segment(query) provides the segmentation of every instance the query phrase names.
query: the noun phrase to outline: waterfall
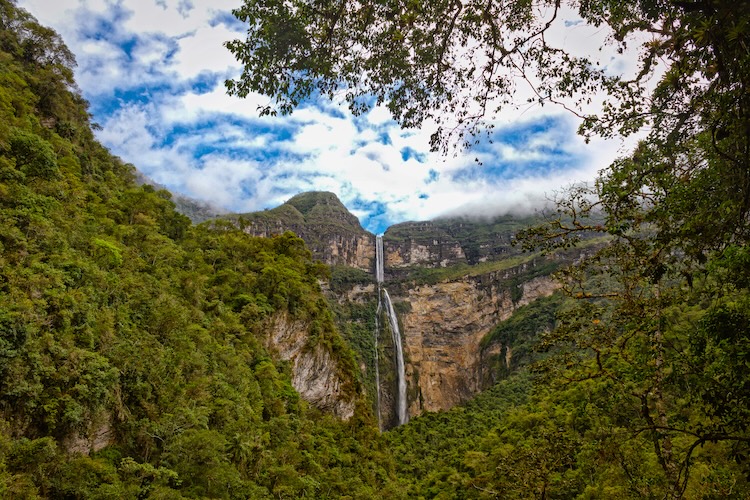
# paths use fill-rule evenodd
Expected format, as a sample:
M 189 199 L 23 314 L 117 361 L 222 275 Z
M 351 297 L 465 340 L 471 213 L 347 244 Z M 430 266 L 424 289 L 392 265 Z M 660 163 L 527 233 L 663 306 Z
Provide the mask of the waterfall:
M 406 405 L 406 392 L 405 369 L 403 351 L 397 317 L 387 290 L 384 287 L 382 290 L 391 328 L 396 359 L 398 388 L 397 403 L 398 425 L 403 425 L 408 419 Z
M 384 279 L 384 261 L 383 242 L 382 235 L 378 235 L 376 238 L 376 280 L 378 284 L 383 283 Z
M 380 297 L 380 283 L 378 283 L 378 304 L 376 312 L 375 321 L 374 348 L 375 346 L 375 373 L 376 395 L 376 408 L 378 423 L 378 429 L 382 432 L 381 402 L 380 391 L 379 359 L 378 348 L 378 339 L 380 330 L 379 319 L 382 309 L 382 305 Z
M 382 235 L 377 235 L 376 240 L 376 278 L 378 285 L 378 306 L 376 316 L 376 330 L 375 341 L 376 351 L 375 355 L 376 371 L 377 401 L 378 421 L 380 427 L 380 404 L 379 375 L 377 345 L 377 338 L 380 330 L 378 319 L 382 310 L 383 297 L 385 301 L 385 307 L 391 329 L 396 361 L 398 391 L 396 395 L 396 407 L 398 419 L 398 425 L 402 425 L 408 421 L 407 408 L 405 369 L 403 350 L 397 317 L 387 290 L 383 287 L 384 275 L 384 256 Z

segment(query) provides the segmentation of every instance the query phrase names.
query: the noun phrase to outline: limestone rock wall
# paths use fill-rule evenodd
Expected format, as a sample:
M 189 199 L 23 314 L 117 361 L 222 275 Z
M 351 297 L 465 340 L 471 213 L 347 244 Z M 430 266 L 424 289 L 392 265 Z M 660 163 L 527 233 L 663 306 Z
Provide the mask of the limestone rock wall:
M 328 246 L 322 250 L 323 261 L 329 265 L 345 265 L 367 271 L 371 271 L 375 266 L 375 238 L 370 232 L 356 236 L 343 236 L 334 234 L 327 240 Z
M 277 220 L 249 223 L 243 228 L 245 232 L 257 237 L 269 237 L 282 234 L 287 231 L 293 232 L 305 241 L 312 253 L 314 258 L 332 266 L 337 265 L 344 265 L 367 271 L 374 269 L 375 263 L 375 236 L 367 232 L 356 233 L 349 231 L 337 232 L 328 228 L 313 228 L 300 225 L 286 224 Z
M 308 343 L 310 325 L 305 322 L 291 319 L 285 314 L 280 314 L 271 319 L 265 340 L 266 348 L 278 355 L 279 359 L 290 362 L 292 369 L 292 385 L 302 398 L 318 408 L 332 413 L 343 420 L 347 420 L 354 414 L 356 394 L 347 389 L 347 382 L 338 361 L 329 350 L 320 344 L 310 347 Z
M 444 231 L 436 227 L 430 222 L 424 222 L 413 222 L 398 224 L 388 229 L 384 236 L 385 269 L 393 271 L 405 267 L 418 266 L 434 268 L 447 266 L 467 262 L 461 243 Z
M 482 338 L 492 330 L 497 323 L 510 317 L 515 309 L 540 297 L 551 295 L 560 285 L 548 277 L 538 277 L 522 284 L 522 296 L 514 303 L 511 298 L 511 292 L 502 276 L 495 272 L 494 276 L 467 277 L 461 280 L 420 286 L 409 290 L 394 300 L 408 302 L 407 313 L 401 315 L 410 399 L 409 404 L 409 413 L 412 417 L 425 411 L 445 410 L 469 399 L 482 389 L 482 356 L 480 344 Z M 513 274 L 512 270 L 502 273 L 508 278 Z

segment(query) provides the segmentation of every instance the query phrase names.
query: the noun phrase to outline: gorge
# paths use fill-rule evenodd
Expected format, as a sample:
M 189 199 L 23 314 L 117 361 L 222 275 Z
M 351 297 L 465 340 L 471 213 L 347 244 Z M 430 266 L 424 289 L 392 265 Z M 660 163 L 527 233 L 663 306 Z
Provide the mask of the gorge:
M 559 285 L 548 276 L 558 267 L 579 257 L 581 250 L 551 255 L 525 254 L 512 245 L 514 233 L 532 221 L 509 216 L 486 220 L 450 219 L 405 223 L 388 228 L 383 235 L 376 236 L 364 230 L 333 193 L 311 192 L 295 196 L 282 206 L 262 212 L 231 216 L 231 220 L 249 234 L 267 237 L 291 231 L 304 239 L 315 258 L 332 267 L 332 274 L 327 294 L 341 312 L 355 307 L 370 311 L 357 320 L 373 337 L 371 347 L 358 349 L 360 369 L 375 413 L 382 430 L 397 426 L 426 411 L 445 410 L 468 400 L 498 379 L 498 371 L 509 372 L 518 365 L 513 346 L 490 336 L 497 324 L 511 317 L 516 309 L 554 293 Z M 352 333 L 358 329 L 351 320 L 339 318 L 339 329 L 355 345 L 359 345 Z M 380 337 L 386 328 L 391 336 Z
M 138 180 L 136 168 L 113 155 L 95 139 L 93 118 L 73 79 L 75 60 L 58 35 L 8 0 L 0 2 L 0 498 L 103 499 L 115 498 L 318 499 L 506 498 L 511 499 L 750 498 L 750 260 L 747 169 L 724 152 L 747 153 L 746 73 L 748 53 L 742 37 L 749 25 L 743 2 L 673 5 L 664 17 L 650 4 L 631 11 L 588 4 L 590 15 L 613 14 L 620 20 L 658 19 L 655 27 L 680 30 L 654 50 L 691 51 L 702 76 L 677 61 L 655 93 L 660 114 L 694 90 L 682 82 L 710 83 L 711 94 L 695 93 L 679 126 L 696 127 L 685 139 L 686 150 L 656 151 L 662 142 L 641 143 L 638 153 L 601 172 L 602 211 L 581 221 L 594 208 L 586 196 L 558 208 L 534 242 L 555 253 L 522 253 L 511 243 L 530 219 L 499 217 L 484 219 L 452 218 L 396 224 L 379 238 L 364 230 L 333 193 L 302 193 L 276 209 L 191 223 L 168 191 Z M 281 13 L 285 43 L 289 18 Z

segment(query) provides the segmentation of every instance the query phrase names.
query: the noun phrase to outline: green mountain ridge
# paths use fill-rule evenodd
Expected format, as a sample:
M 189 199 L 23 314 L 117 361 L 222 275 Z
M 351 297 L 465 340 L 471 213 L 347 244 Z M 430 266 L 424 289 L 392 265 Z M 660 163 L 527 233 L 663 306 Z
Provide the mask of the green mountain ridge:
M 372 384 L 360 375 L 372 346 L 372 303 L 364 299 L 336 316 L 319 283 L 337 278 L 312 255 L 341 255 L 360 266 L 338 282 L 342 293 L 352 292 L 346 280 L 362 282 L 372 271 L 372 238 L 330 192 L 300 195 L 278 209 L 195 225 L 176 211 L 170 192 L 136 184 L 134 168 L 113 156 L 95 140 L 86 103 L 73 81 L 74 58 L 58 35 L 8 0 L 0 0 L 0 498 L 108 499 L 255 498 L 626 499 L 634 498 L 741 499 L 750 497 L 750 357 L 750 251 L 740 230 L 717 246 L 696 237 L 706 225 L 673 224 L 675 233 L 639 232 L 612 216 L 601 221 L 610 236 L 606 246 L 586 248 L 594 265 L 561 269 L 561 294 L 516 307 L 511 270 L 503 286 L 480 277 L 470 283 L 496 303 L 510 305 L 514 313 L 479 340 L 499 382 L 464 405 L 412 418 L 408 424 L 380 434 L 369 400 Z M 502 264 L 504 236 L 518 229 L 502 217 L 489 229 L 465 220 L 422 222 L 424 241 L 393 229 L 392 260 L 406 268 L 423 258 L 437 274 L 413 283 L 421 297 L 477 314 L 479 306 L 455 291 L 464 283 L 440 274 Z M 310 363 L 307 372 L 334 371 L 334 387 L 353 403 L 353 414 L 346 422 L 304 400 L 293 384 L 300 373 L 294 359 L 284 359 L 275 337 L 286 338 Z M 717 159 L 709 154 L 694 178 L 715 187 Z M 318 232 L 319 246 L 285 233 L 287 222 Z M 693 213 L 695 197 L 676 198 L 659 210 Z M 395 309 L 426 325 L 416 307 L 402 297 Z M 457 319 L 443 314 L 454 309 L 437 307 L 431 325 Z M 540 269 L 521 261 L 512 269 L 533 273 Z M 342 316 L 350 321 L 351 332 L 335 327 Z M 678 195 L 688 177 L 668 184 Z M 672 248 L 652 236 L 679 238 Z M 742 48 L 740 29 L 730 42 Z M 271 237 L 252 237 L 253 226 Z M 569 241 L 553 235 L 550 246 Z M 625 196 L 619 187 L 607 196 Z M 451 347 L 444 355 L 464 355 Z M 437 334 L 434 347 L 445 347 Z
M 377 498 L 375 491 L 391 491 L 393 461 L 382 453 L 372 416 L 362 402 L 352 353 L 335 329 L 333 317 L 317 283 L 328 271 L 312 261 L 303 241 L 295 237 L 254 238 L 223 222 L 194 226 L 176 210 L 170 192 L 136 184 L 134 168 L 114 157 L 94 139 L 86 106 L 72 80 L 73 57 L 55 32 L 39 25 L 33 17 L 6 0 L 0 0 L 0 498 L 201 498 L 340 497 Z M 357 406 L 353 417 L 344 423 L 306 403 L 294 389 L 295 367 L 277 356 L 268 335 L 281 328 L 292 329 L 305 352 L 321 357 L 340 378 L 339 390 Z
M 374 265 L 374 236 L 363 229 L 358 219 L 346 209 L 335 194 L 327 192 L 309 192 L 296 195 L 280 206 L 262 211 L 242 214 L 231 214 L 222 218 L 232 222 L 248 234 L 265 237 L 282 234 L 287 231 L 291 231 L 304 240 L 315 258 L 331 265 L 346 265 L 369 271 Z
M 230 217 L 234 220 L 242 218 L 245 222 L 251 224 L 256 221 L 271 222 L 279 222 L 290 227 L 317 226 L 325 226 L 330 225 L 339 230 L 359 233 L 364 231 L 358 219 L 352 214 L 348 210 L 334 193 L 313 191 L 297 194 L 278 207 L 258 212 L 253 212 L 241 214 L 234 214 Z

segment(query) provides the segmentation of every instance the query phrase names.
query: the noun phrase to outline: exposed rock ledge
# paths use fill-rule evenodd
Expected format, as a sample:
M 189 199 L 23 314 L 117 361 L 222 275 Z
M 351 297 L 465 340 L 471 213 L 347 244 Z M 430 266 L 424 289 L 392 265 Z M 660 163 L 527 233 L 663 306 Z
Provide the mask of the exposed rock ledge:
M 115 443 L 115 434 L 112 425 L 112 414 L 107 411 L 103 411 L 92 418 L 85 433 L 75 433 L 68 436 L 64 439 L 62 445 L 67 453 L 74 453 L 87 455 L 98 451 Z
M 402 315 L 405 354 L 407 358 L 407 376 L 409 388 L 409 414 L 413 416 L 426 411 L 444 410 L 468 400 L 482 389 L 481 340 L 499 322 L 509 318 L 515 309 L 540 297 L 551 295 L 560 285 L 549 277 L 537 277 L 523 284 L 523 292 L 519 301 L 512 303 L 510 291 L 496 280 L 492 286 L 478 277 L 421 286 L 411 290 L 396 300 L 409 302 L 409 312 Z
M 265 338 L 266 348 L 278 355 L 279 359 L 290 362 L 292 369 L 292 384 L 302 398 L 321 410 L 330 412 L 346 421 L 353 416 L 355 408 L 355 395 L 348 392 L 338 362 L 321 343 L 311 348 L 307 345 L 309 337 L 309 324 L 299 320 L 292 320 L 285 314 L 278 314 L 270 322 L 269 334 Z

